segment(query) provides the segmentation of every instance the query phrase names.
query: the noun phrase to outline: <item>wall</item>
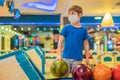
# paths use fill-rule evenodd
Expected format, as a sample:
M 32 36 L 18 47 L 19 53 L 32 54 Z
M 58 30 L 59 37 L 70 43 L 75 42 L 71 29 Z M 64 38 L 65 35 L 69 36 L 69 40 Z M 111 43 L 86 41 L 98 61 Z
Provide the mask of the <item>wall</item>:
M 37 33 L 35 34 L 38 35 L 40 38 L 40 43 L 43 44 L 44 44 L 44 50 L 46 51 L 50 51 L 51 49 L 52 47 L 53 49 L 53 32 L 44 32 L 40 31 Z M 46 37 L 49 35 L 50 38 L 51 36 L 51 39 L 47 40 L 46 41 Z

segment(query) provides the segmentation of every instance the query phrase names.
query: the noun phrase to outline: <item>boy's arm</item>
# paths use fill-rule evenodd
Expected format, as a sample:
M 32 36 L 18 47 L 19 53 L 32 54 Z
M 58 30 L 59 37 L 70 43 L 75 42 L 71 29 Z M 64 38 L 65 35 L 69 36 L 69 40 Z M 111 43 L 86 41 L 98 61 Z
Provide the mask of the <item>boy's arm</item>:
M 62 58 L 62 45 L 64 41 L 64 36 L 60 35 L 59 37 L 58 48 L 58 55 L 57 60 L 61 60 Z
M 84 40 L 84 47 L 86 59 L 86 63 L 89 64 L 89 45 L 88 40 Z

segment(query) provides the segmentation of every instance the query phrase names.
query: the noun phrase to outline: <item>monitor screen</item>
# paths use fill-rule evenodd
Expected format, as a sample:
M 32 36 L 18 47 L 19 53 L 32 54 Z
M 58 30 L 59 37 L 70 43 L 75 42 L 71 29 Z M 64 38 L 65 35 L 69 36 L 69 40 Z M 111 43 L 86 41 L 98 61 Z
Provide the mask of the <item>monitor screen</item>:
M 13 1 L 11 1 L 9 8 L 9 12 L 12 14 L 14 12 L 14 8 L 15 6 Z
M 0 0 L 0 6 L 3 6 L 5 1 L 6 0 Z
M 41 0 L 39 1 L 32 2 L 26 3 L 25 2 L 22 6 L 36 9 L 41 10 L 48 11 L 46 12 L 51 12 L 55 11 L 58 3 L 58 0 Z
M 19 9 L 15 9 L 14 12 L 14 19 L 19 19 L 20 15 L 21 17 L 20 10 Z

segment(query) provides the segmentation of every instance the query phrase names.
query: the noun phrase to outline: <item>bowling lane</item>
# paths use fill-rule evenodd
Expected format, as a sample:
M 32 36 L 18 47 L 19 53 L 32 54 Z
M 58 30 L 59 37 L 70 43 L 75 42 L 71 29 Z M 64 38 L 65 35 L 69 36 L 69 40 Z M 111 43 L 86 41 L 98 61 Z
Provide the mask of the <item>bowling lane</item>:
M 37 75 L 39 74 L 36 72 L 34 67 L 33 66 L 26 57 L 24 54 L 23 56 L 24 52 L 20 50 L 12 53 L 10 53 L 1 57 L 0 58 L 0 68 L 1 66 L 0 71 L 0 80 L 41 80 L 41 77 Z
M 26 76 L 24 71 L 22 70 L 17 61 L 15 57 L 16 56 L 13 56 L 11 57 L 0 61 L 1 66 L 0 67 L 0 72 L 3 72 L 1 73 L 0 74 L 0 79 L 5 80 L 9 79 L 10 80 L 29 80 L 27 76 Z M 8 68 L 8 66 L 9 66 L 9 67 Z M 18 72 L 19 72 L 19 73 L 18 74 Z M 17 73 L 17 74 L 16 75 L 16 73 Z M 18 78 L 19 77 L 21 78 Z
M 41 59 L 34 49 L 33 49 L 26 51 L 27 54 L 34 63 L 38 68 L 41 72 L 42 71 L 42 67 L 41 63 L 42 63 Z

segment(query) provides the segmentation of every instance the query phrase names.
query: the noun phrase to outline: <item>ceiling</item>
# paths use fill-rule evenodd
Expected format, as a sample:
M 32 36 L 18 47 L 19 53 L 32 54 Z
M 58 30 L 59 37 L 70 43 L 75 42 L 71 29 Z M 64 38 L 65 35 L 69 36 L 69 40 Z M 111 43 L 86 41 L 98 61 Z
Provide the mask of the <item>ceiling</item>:
M 106 12 L 110 12 L 113 16 L 117 16 L 119 15 L 120 17 L 120 0 L 58 0 L 58 3 L 55 11 L 53 12 L 49 12 L 41 10 L 30 8 L 22 6 L 25 3 L 32 2 L 41 1 L 43 0 L 23 0 L 25 1 L 21 0 L 14 0 L 15 4 L 15 8 L 21 9 L 20 10 L 22 14 L 62 14 L 63 16 L 67 16 L 67 10 L 70 6 L 74 5 L 78 5 L 82 7 L 83 8 L 84 16 L 103 16 Z M 0 16 L 13 16 L 13 14 L 11 14 L 8 12 L 8 8 L 6 6 L 6 2 L 3 7 L 0 7 Z M 46 1 L 48 0 L 44 0 Z

